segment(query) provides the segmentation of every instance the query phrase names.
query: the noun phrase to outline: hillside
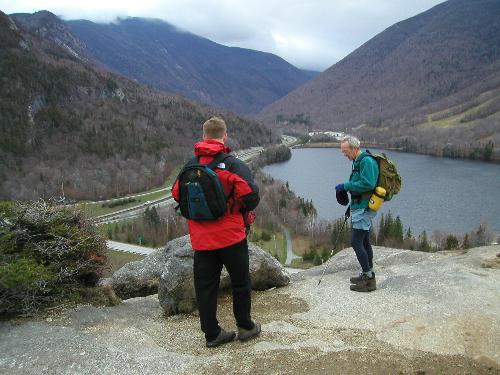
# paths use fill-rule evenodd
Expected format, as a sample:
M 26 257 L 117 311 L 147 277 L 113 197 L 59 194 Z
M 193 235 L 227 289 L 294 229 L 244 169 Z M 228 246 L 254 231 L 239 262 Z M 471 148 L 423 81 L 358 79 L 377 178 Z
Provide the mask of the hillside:
M 468 374 L 498 374 L 500 370 L 500 310 L 498 284 L 500 280 L 498 245 L 471 249 L 465 252 L 430 253 L 375 247 L 378 290 L 371 293 L 357 293 L 349 290 L 349 279 L 359 268 L 353 250 L 347 248 L 333 257 L 331 265 L 320 286 L 317 282 L 323 266 L 292 275 L 292 283 L 286 286 L 252 294 L 252 317 L 262 323 L 262 333 L 257 339 L 242 343 L 236 341 L 215 349 L 205 348 L 197 314 L 183 314 L 165 317 L 157 295 L 130 299 L 115 307 L 99 308 L 85 305 L 47 315 L 42 319 L 26 319 L 22 321 L 0 322 L 0 351 L 5 357 L 0 363 L 0 371 L 16 374 L 25 373 L 27 367 L 33 373 L 40 373 L 49 367 L 55 373 L 91 373 L 98 367 L 103 374 L 319 374 L 436 374 L 445 375 Z M 221 326 L 234 330 L 230 293 L 220 298 L 218 313 Z
M 493 0 L 449 0 L 423 13 L 389 27 L 317 77 L 261 111 L 260 118 L 272 123 L 279 121 L 282 125 L 305 118 L 307 127 L 352 131 L 366 139 L 387 142 L 399 147 L 418 148 L 423 152 L 438 153 L 443 152 L 443 143 L 449 143 L 449 152 L 466 153 L 465 145 L 493 142 L 498 148 L 500 140 L 500 2 Z M 424 143 L 428 150 L 421 148 Z
M 247 120 L 230 113 L 194 103 L 177 95 L 162 93 L 140 85 L 88 62 L 82 54 L 83 47 L 63 22 L 48 12 L 40 13 L 38 19 L 29 25 L 14 21 L 0 11 L 0 157 L 0 199 L 33 199 L 60 195 L 63 188 L 67 197 L 93 199 L 149 189 L 162 184 L 166 176 L 191 153 L 192 143 L 200 138 L 202 121 L 215 114 L 221 115 L 228 121 L 233 146 L 244 147 L 267 144 L 277 141 L 277 137 L 268 129 L 253 120 Z
M 84 20 L 65 22 L 84 47 L 84 51 L 88 57 L 129 78 L 167 92 L 173 92 L 210 105 L 228 109 L 241 114 L 257 113 L 265 106 L 285 95 L 309 79 L 315 73 L 301 71 L 277 56 L 267 53 L 247 49 L 226 47 L 188 32 L 179 30 L 162 20 L 138 18 L 125 18 L 109 24 L 99 24 Z M 32 19 L 39 15 L 15 14 L 14 19 L 29 25 L 33 24 Z

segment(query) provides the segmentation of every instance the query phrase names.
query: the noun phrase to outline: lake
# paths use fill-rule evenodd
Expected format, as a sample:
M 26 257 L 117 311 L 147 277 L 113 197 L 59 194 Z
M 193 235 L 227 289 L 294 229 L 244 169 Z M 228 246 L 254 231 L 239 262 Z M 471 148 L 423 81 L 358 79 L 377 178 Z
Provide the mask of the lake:
M 389 202 L 385 202 L 379 212 L 386 213 L 390 210 L 393 215 L 399 215 L 406 229 L 409 225 L 414 235 L 426 230 L 430 235 L 434 230 L 459 234 L 476 229 L 480 223 L 486 224 L 496 235 L 500 234 L 500 165 L 481 162 L 459 160 L 391 151 L 370 150 L 374 153 L 385 152 L 396 164 L 402 179 L 402 190 Z M 310 149 L 292 149 L 292 159 L 286 162 L 266 166 L 263 171 L 276 178 L 289 183 L 290 189 L 303 198 L 312 200 L 320 218 L 331 220 L 342 217 L 346 209 L 336 202 L 334 185 L 348 181 L 352 163 L 336 148 L 312 148 Z

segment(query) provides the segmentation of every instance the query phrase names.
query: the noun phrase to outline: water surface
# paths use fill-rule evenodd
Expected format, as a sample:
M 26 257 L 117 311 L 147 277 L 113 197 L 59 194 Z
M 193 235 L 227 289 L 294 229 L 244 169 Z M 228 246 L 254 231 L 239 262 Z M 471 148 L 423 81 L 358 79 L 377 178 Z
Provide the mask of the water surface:
M 403 182 L 401 192 L 390 201 L 385 203 L 379 212 L 386 213 L 390 210 L 394 215 L 400 216 L 406 229 L 409 225 L 413 233 L 419 233 L 425 230 L 430 234 L 435 230 L 452 233 L 463 233 L 477 228 L 480 223 L 486 223 L 496 234 L 500 233 L 500 165 L 481 162 L 467 161 L 413 154 L 378 150 L 370 150 L 374 152 L 384 152 L 396 163 Z M 345 209 L 336 202 L 334 188 L 336 184 L 348 181 L 351 169 L 351 163 L 337 148 L 326 148 L 320 149 L 292 149 L 292 159 L 286 162 L 265 166 L 264 171 L 275 178 L 289 182 L 291 189 L 298 195 L 307 199 L 312 199 L 320 218 L 333 219 L 343 216 Z

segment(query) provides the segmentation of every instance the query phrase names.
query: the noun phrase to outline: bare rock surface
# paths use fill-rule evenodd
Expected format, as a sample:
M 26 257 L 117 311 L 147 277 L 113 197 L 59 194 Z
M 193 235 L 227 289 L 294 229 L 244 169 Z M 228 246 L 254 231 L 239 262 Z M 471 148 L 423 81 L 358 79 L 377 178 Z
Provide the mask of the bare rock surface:
M 162 269 L 158 290 L 158 297 L 161 305 L 166 315 L 191 312 L 197 308 L 194 289 L 193 274 L 193 252 L 188 235 L 180 238 L 171 241 L 166 245 L 165 252 L 166 262 Z M 249 243 L 249 266 L 251 278 L 251 285 L 253 290 L 265 290 L 274 287 L 279 287 L 287 285 L 290 281 L 290 275 L 277 260 L 253 243 Z M 220 284 L 220 289 L 226 289 L 230 287 L 230 280 L 229 275 L 224 267 L 221 277 Z
M 193 250 L 188 236 L 184 236 L 168 242 L 164 248 L 156 251 L 146 257 L 142 260 L 128 263 L 118 270 L 111 277 L 101 281 L 101 285 L 110 285 L 119 297 L 125 299 L 159 293 L 160 301 L 166 313 L 171 314 L 181 312 L 189 312 L 196 308 L 194 297 L 194 288 L 192 278 Z M 288 273 L 277 260 L 253 243 L 249 243 L 250 271 L 252 282 L 252 290 L 262 290 L 287 285 L 290 280 Z M 229 274 L 223 269 L 220 287 L 224 289 L 230 286 Z
M 256 339 L 245 343 L 234 342 L 215 349 L 205 348 L 196 312 L 165 317 L 156 295 L 125 300 L 120 306 L 105 308 L 83 306 L 33 319 L 0 322 L 0 373 L 19 374 L 267 374 L 500 374 L 500 272 L 496 259 L 500 246 L 490 246 L 467 251 L 430 254 L 376 247 L 375 256 L 378 289 L 371 293 L 357 293 L 349 290 L 349 277 L 357 273 L 358 267 L 352 248 L 344 250 L 334 257 L 320 287 L 318 281 L 322 266 L 292 275 L 292 281 L 289 286 L 253 293 L 253 318 L 262 323 L 262 335 Z M 218 316 L 222 327 L 235 329 L 230 295 L 224 294 L 220 299 Z
M 157 293 L 160 276 L 164 268 L 167 261 L 167 257 L 165 251 L 161 250 L 157 250 L 140 261 L 129 262 L 113 273 L 111 277 L 99 281 L 101 285 L 110 285 L 118 296 L 123 299 L 127 299 L 140 296 L 145 296 Z

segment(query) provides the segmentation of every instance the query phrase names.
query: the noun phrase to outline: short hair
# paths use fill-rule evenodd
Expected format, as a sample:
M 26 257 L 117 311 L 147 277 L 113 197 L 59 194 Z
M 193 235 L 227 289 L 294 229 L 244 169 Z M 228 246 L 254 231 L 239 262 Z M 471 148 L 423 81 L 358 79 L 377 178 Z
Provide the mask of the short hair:
M 360 147 L 360 143 L 359 139 L 351 135 L 349 135 L 342 138 L 341 143 L 348 143 L 348 144 L 351 148 L 355 148 L 359 149 Z
M 223 138 L 227 131 L 226 123 L 222 118 L 215 116 L 207 120 L 203 125 L 203 136 L 210 139 L 219 139 Z

